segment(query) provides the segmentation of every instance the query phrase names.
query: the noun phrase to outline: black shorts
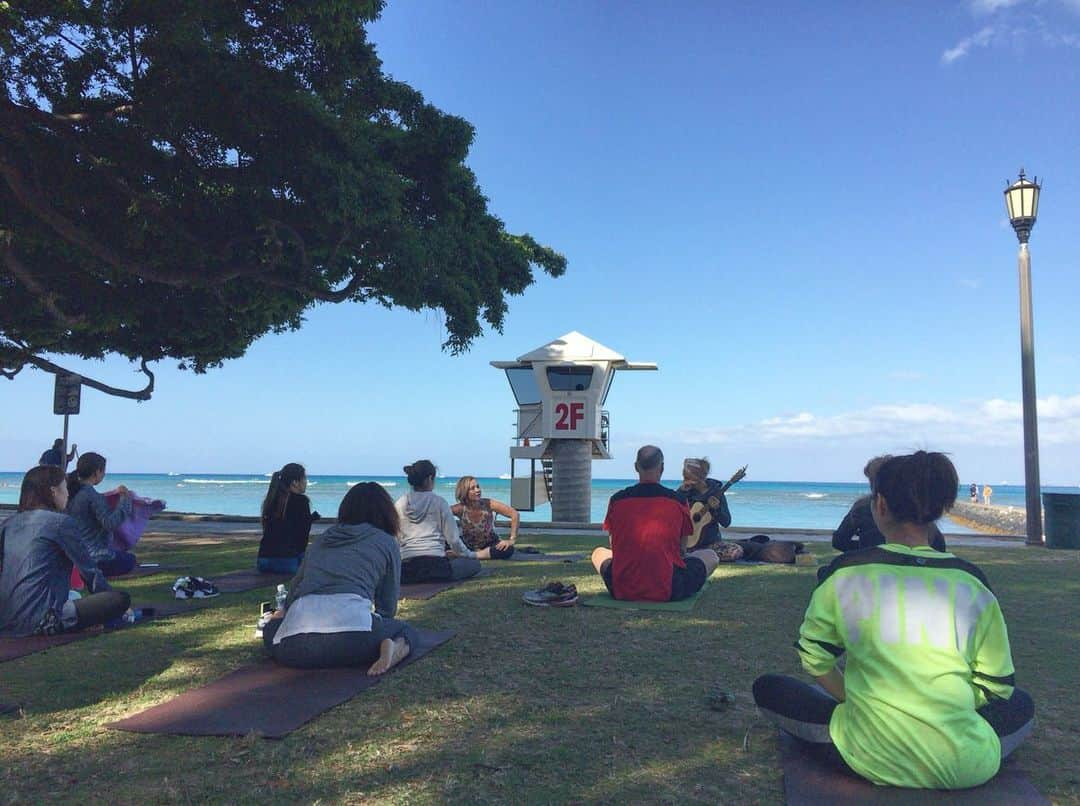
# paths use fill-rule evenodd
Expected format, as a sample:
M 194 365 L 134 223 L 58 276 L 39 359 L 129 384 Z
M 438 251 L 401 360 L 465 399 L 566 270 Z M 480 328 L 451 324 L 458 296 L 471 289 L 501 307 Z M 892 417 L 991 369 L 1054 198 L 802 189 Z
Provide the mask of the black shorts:
M 706 582 L 706 568 L 704 563 L 696 557 L 687 557 L 684 561 L 687 567 L 683 568 L 677 566 L 673 567 L 670 601 L 678 601 L 688 598 L 698 592 Z M 613 560 L 607 559 L 601 564 L 600 574 L 611 597 L 616 598 L 613 588 L 611 565 Z

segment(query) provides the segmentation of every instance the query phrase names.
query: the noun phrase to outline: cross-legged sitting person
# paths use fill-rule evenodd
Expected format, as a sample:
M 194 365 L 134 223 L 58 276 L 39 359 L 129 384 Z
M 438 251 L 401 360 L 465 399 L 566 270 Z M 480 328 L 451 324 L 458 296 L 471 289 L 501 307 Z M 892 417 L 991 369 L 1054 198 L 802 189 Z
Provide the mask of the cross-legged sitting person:
M 27 472 L 21 486 L 18 511 L 0 527 L 0 636 L 20 637 L 71 632 L 114 621 L 128 609 L 131 600 L 126 592 L 113 591 L 81 540 L 76 522 L 63 512 L 68 500 L 67 482 L 62 467 L 41 464 Z M 89 594 L 77 600 L 68 599 L 72 568 L 76 566 L 88 586 Z
M 465 545 L 460 536 L 456 520 L 447 501 L 433 491 L 437 472 L 434 463 L 423 458 L 405 467 L 404 471 L 412 490 L 398 499 L 395 504 L 400 519 L 399 542 L 402 561 L 401 580 L 403 584 L 466 579 L 475 575 L 482 569 L 476 552 Z M 447 546 L 455 555 L 448 557 Z
M 452 513 L 458 517 L 461 538 L 468 547 L 477 552 L 477 559 L 508 559 L 513 555 L 520 519 L 520 515 L 516 509 L 499 501 L 483 497 L 479 482 L 475 477 L 467 475 L 460 478 L 456 485 L 455 492 L 457 503 L 451 506 Z M 510 519 L 510 531 L 508 537 L 501 538 L 494 527 L 495 513 Z
M 368 674 L 381 674 L 406 658 L 417 641 L 414 630 L 405 622 L 396 620 L 400 579 L 400 556 L 396 539 L 398 517 L 392 500 L 381 486 L 371 481 L 353 485 L 339 507 L 338 522 L 310 543 L 287 598 L 284 613 L 272 620 L 263 630 L 264 645 L 277 662 L 290 667 L 317 668 L 348 666 L 369 666 Z
M 831 543 L 836 550 L 843 552 L 869 548 L 885 543 L 886 539 L 877 526 L 871 512 L 871 494 L 856 500 L 833 534 Z M 863 471 L 872 488 L 878 471 L 883 463 L 893 457 L 887 454 L 870 459 L 865 466 Z M 929 545 L 936 550 L 943 552 L 947 551 L 945 539 L 936 524 L 929 524 L 930 534 Z
M 835 558 L 811 597 L 796 645 L 804 669 L 817 680 L 819 687 L 785 675 L 766 674 L 755 681 L 752 692 L 759 708 L 824 762 L 878 784 L 913 788 L 956 789 L 975 787 L 989 780 L 1031 730 L 1035 708 L 1029 695 L 1014 686 L 1014 670 L 1007 630 L 1000 606 L 982 572 L 976 566 L 930 547 L 930 527 L 956 500 L 958 480 L 954 466 L 944 454 L 920 452 L 883 462 L 873 482 L 871 512 L 887 543 Z M 847 658 L 843 673 L 836 666 L 844 654 Z
M 664 468 L 663 452 L 657 447 L 648 445 L 638 451 L 635 464 L 640 483 L 615 493 L 609 501 L 604 527 L 610 536 L 610 548 L 599 547 L 592 553 L 592 562 L 613 598 L 631 601 L 675 601 L 688 598 L 700 590 L 719 562 L 717 555 L 712 549 L 703 549 L 684 554 L 686 538 L 693 533 L 689 510 L 674 491 L 660 484 Z

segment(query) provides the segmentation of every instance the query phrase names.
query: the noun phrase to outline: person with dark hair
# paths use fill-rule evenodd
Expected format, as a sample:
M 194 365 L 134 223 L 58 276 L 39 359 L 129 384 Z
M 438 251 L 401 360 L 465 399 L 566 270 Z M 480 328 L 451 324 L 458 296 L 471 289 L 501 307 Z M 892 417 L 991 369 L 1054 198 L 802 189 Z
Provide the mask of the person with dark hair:
M 67 513 L 76 521 L 80 537 L 89 554 L 107 577 L 121 576 L 130 572 L 136 564 L 136 554 L 112 547 L 113 531 L 131 515 L 133 506 L 131 492 L 122 484 L 115 489 L 121 494 L 114 509 L 110 509 L 105 497 L 94 488 L 105 478 L 106 460 L 102 455 L 92 452 L 88 452 L 79 457 L 75 471 L 68 475 L 67 482 L 70 498 L 67 504 Z
M 845 552 L 874 547 L 886 542 L 885 537 L 876 525 L 871 512 L 872 494 L 861 497 L 855 501 L 832 536 L 832 545 L 837 551 Z M 875 479 L 878 471 L 884 462 L 892 458 L 889 454 L 871 458 L 864 467 L 864 473 L 873 491 Z M 945 538 L 936 524 L 930 524 L 930 547 L 942 552 L 948 551 Z
M 929 546 L 930 525 L 955 503 L 959 481 L 952 462 L 944 454 L 921 452 L 887 459 L 878 469 L 871 501 L 872 513 L 887 542 L 873 548 L 836 557 L 812 595 L 795 645 L 804 669 L 817 680 L 820 688 L 784 675 L 763 675 L 753 685 L 754 700 L 764 714 L 802 742 L 821 760 L 878 784 L 912 788 L 959 789 L 978 786 L 996 775 L 1001 763 L 1031 731 L 1035 707 L 1028 693 L 1016 688 L 1009 639 L 1001 608 L 980 568 Z M 846 654 L 846 666 L 842 673 L 836 663 Z
M 320 517 L 318 512 L 312 512 L 309 499 L 305 494 L 307 486 L 306 469 L 298 463 L 288 463 L 272 475 L 261 510 L 261 521 L 263 533 L 258 552 L 257 567 L 260 573 L 294 574 L 300 566 L 309 542 L 312 524 Z
M 657 446 L 647 445 L 638 450 L 635 465 L 639 478 L 638 484 L 615 493 L 610 499 L 603 527 L 610 534 L 610 548 L 597 546 L 592 555 L 592 563 L 613 598 L 634 601 L 675 601 L 690 597 L 700 589 L 717 566 L 719 558 L 711 548 L 699 549 L 683 555 L 684 539 L 694 532 L 688 508 L 675 492 L 660 484 L 664 468 L 664 455 Z
M 17 513 L 0 526 L 0 635 L 18 637 L 76 631 L 119 618 L 131 606 L 128 594 L 112 590 L 80 539 L 76 523 L 63 512 L 69 498 L 63 468 L 43 465 L 29 470 L 23 479 Z M 68 600 L 72 568 L 77 566 L 91 593 L 76 600 Z
M 455 497 L 458 502 L 451 506 L 451 511 L 459 520 L 460 533 L 463 541 L 469 548 L 477 552 L 477 559 L 508 559 L 513 555 L 520 518 L 518 511 L 512 507 L 499 501 L 483 497 L 479 482 L 475 477 L 467 475 L 460 478 L 455 487 Z M 510 532 L 506 539 L 501 539 L 494 529 L 495 513 L 510 519 Z
M 73 443 L 65 459 L 64 450 L 64 440 L 58 437 L 54 442 L 51 448 L 43 452 L 39 460 L 39 465 L 47 465 L 61 467 L 66 470 L 67 465 L 74 459 L 78 452 L 77 445 Z
M 423 459 L 403 468 L 412 489 L 394 503 L 400 518 L 399 540 L 402 562 L 402 583 L 407 584 L 432 581 L 459 580 L 474 576 L 482 569 L 476 552 L 467 546 L 460 537 L 456 521 L 447 501 L 433 491 L 437 472 L 435 465 L 429 460 Z M 454 556 L 448 556 L 448 545 Z
M 262 632 L 265 649 L 280 663 L 289 667 L 314 668 L 367 665 L 370 675 L 382 674 L 407 657 L 418 638 L 409 624 L 395 619 L 400 591 L 400 555 L 395 535 L 398 530 L 398 514 L 390 497 L 378 483 L 364 482 L 353 485 L 340 504 L 337 522 L 311 543 L 293 581 L 283 612 L 277 613 Z

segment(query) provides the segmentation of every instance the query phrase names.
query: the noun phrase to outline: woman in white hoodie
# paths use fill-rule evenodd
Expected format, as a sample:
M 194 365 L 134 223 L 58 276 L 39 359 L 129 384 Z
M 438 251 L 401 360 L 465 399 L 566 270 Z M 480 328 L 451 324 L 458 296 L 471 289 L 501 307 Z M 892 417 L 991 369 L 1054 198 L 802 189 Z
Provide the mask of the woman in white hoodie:
M 479 572 L 481 565 L 476 552 L 468 548 L 460 537 L 456 520 L 447 501 L 433 491 L 437 469 L 431 461 L 424 459 L 403 467 L 412 490 L 397 500 L 395 506 L 400 518 L 399 543 L 402 563 L 401 584 L 465 579 Z M 447 545 L 451 548 L 452 556 L 448 556 Z

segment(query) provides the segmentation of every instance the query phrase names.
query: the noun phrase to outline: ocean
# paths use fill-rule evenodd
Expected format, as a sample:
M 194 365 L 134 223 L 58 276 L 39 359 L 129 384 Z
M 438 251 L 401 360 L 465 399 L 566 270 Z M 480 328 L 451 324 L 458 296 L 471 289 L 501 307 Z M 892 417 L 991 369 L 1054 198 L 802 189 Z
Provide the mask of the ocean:
M 835 529 L 854 500 L 867 492 L 866 484 L 844 483 L 741 481 L 727 493 L 735 527 Z M 139 495 L 165 500 L 169 511 L 209 514 L 257 515 L 266 492 L 269 474 L 169 474 L 109 474 L 98 488 L 102 493 L 122 483 Z M 307 492 L 314 508 L 324 516 L 333 517 L 343 496 L 353 484 L 364 481 L 378 482 L 395 499 L 409 490 L 405 477 L 352 475 L 342 476 L 319 476 L 311 475 Z M 592 483 L 591 518 L 593 522 L 602 522 L 609 497 L 616 491 L 633 483 L 627 479 L 594 479 Z M 1024 506 L 1024 487 L 1017 485 L 994 485 L 993 504 Z M 0 503 L 17 504 L 22 473 L 0 473 Z M 504 478 L 480 478 L 485 497 L 509 502 L 509 480 Z M 436 491 L 452 503 L 456 477 L 437 478 Z M 533 512 L 522 512 L 522 521 L 547 521 L 551 519 L 550 505 L 545 504 Z M 971 531 L 951 522 L 942 526 L 943 530 L 961 533 Z M 1075 488 L 1045 487 L 1048 492 L 1076 492 Z M 961 499 L 967 500 L 967 484 L 961 488 Z M 665 481 L 674 488 L 676 481 Z

